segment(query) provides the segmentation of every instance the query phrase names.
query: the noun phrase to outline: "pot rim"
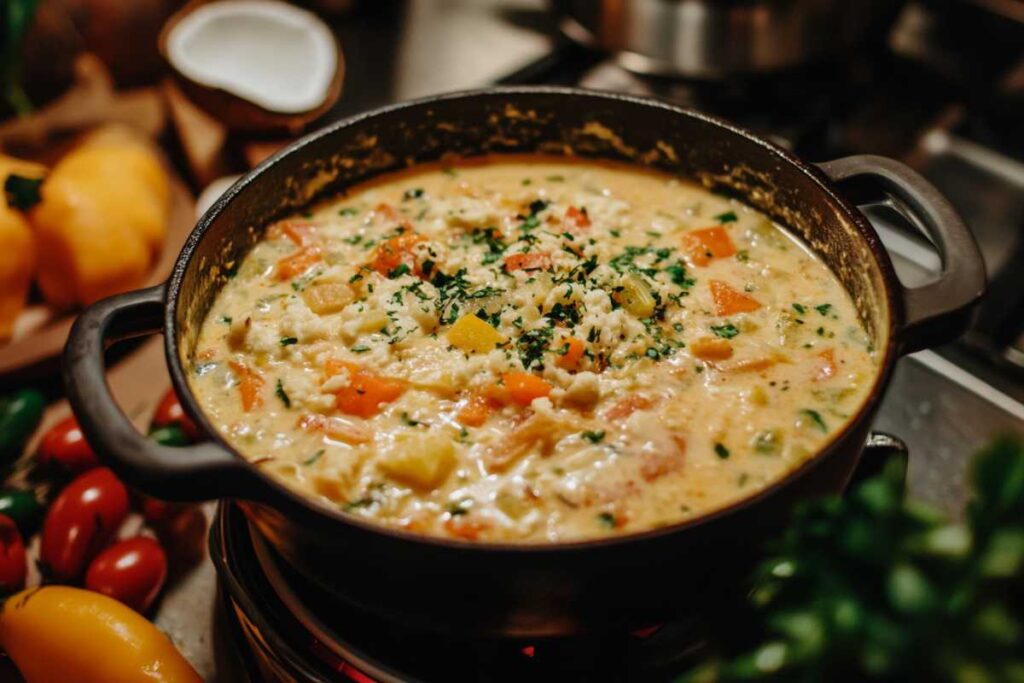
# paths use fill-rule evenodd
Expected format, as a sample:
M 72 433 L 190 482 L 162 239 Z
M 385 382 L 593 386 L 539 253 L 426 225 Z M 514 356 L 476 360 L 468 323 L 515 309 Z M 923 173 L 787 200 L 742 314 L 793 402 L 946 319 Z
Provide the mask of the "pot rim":
M 869 419 L 880 401 L 899 352 L 898 331 L 903 323 L 904 310 L 898 294 L 899 282 L 889 256 L 871 223 L 852 203 L 836 191 L 834 184 L 822 171 L 783 148 L 721 118 L 655 98 L 561 86 L 504 86 L 457 91 L 396 103 L 350 116 L 306 135 L 269 157 L 236 182 L 202 215 L 180 252 L 166 286 L 163 328 L 166 360 L 172 383 L 186 413 L 198 423 L 215 444 L 237 458 L 273 492 L 291 504 L 289 512 L 279 511 L 285 516 L 296 510 L 321 524 L 343 524 L 399 541 L 477 553 L 542 554 L 603 550 L 682 533 L 719 522 L 780 493 L 835 455 L 865 419 Z M 181 363 L 176 322 L 182 282 L 198 246 L 220 213 L 265 171 L 296 152 L 330 137 L 337 131 L 386 114 L 421 108 L 440 102 L 518 95 L 550 95 L 558 97 L 579 97 L 661 109 L 721 128 L 762 148 L 808 177 L 867 243 L 881 273 L 887 311 L 884 341 L 873 383 L 860 406 L 820 449 L 784 476 L 756 492 L 707 513 L 661 527 L 607 537 L 553 542 L 522 543 L 473 541 L 420 534 L 364 519 L 360 516 L 333 509 L 289 488 L 255 465 L 233 448 L 207 419 L 193 395 Z

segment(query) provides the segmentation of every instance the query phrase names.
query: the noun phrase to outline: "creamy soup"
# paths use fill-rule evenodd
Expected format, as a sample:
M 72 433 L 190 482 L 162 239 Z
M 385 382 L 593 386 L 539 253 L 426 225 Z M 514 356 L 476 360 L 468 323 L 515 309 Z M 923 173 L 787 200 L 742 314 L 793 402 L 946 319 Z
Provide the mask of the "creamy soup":
M 292 487 L 328 506 L 419 533 L 484 541 L 541 542 L 602 537 L 680 522 L 747 497 L 784 476 L 825 445 L 861 405 L 877 371 L 872 346 L 847 294 L 829 269 L 784 230 L 753 209 L 674 178 L 629 167 L 540 158 L 501 157 L 448 167 L 427 167 L 386 177 L 270 227 L 221 291 L 204 322 L 191 361 L 190 384 L 213 424 L 248 459 Z

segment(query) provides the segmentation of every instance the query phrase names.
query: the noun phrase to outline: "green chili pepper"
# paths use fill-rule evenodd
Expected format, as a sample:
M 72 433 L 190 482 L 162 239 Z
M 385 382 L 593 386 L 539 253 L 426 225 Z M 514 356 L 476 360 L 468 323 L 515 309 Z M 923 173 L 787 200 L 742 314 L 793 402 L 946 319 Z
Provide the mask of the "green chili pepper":
M 25 444 L 35 430 L 41 420 L 46 401 L 42 394 L 35 390 L 25 389 L 0 399 L 0 466 L 6 466 L 19 457 Z
M 29 538 L 36 529 L 44 511 L 43 506 L 32 491 L 12 490 L 2 490 L 0 494 L 0 514 L 5 515 L 13 520 L 24 538 Z
M 181 428 L 176 425 L 170 425 L 153 429 L 149 433 L 149 438 L 164 446 L 179 447 L 186 446 L 191 443 Z

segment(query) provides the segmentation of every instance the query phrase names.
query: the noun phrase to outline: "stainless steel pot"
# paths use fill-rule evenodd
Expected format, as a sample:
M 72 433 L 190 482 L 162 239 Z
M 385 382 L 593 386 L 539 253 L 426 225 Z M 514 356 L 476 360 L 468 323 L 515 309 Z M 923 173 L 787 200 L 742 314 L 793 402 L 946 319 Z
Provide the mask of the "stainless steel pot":
M 711 79 L 769 72 L 798 66 L 823 57 L 838 55 L 873 35 L 884 35 L 903 4 L 902 0 L 551 0 L 555 11 L 560 15 L 562 31 L 573 40 L 614 52 L 624 67 L 641 73 Z

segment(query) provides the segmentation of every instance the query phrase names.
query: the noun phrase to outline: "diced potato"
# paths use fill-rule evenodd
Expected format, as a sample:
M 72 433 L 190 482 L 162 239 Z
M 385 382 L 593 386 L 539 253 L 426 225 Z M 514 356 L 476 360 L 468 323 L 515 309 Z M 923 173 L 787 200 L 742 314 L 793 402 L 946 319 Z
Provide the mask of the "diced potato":
M 376 332 L 388 326 L 389 320 L 385 312 L 381 311 L 369 311 L 361 316 L 359 326 L 360 332 Z
M 466 314 L 457 320 L 448 331 L 447 338 L 452 345 L 468 353 L 485 353 L 494 349 L 496 345 L 505 341 L 505 337 L 489 324 L 472 314 Z
M 327 282 L 312 284 L 303 291 L 303 299 L 310 310 L 319 315 L 335 313 L 341 310 L 353 300 L 354 296 L 350 288 L 344 283 Z
M 533 508 L 525 500 L 522 491 L 515 491 L 510 488 L 506 488 L 499 491 L 495 498 L 495 504 L 505 515 L 514 520 L 518 520 Z
M 393 479 L 420 489 L 431 490 L 443 483 L 455 465 L 455 451 L 451 437 L 441 432 L 412 432 L 398 436 L 392 447 L 383 452 L 378 461 L 380 468 Z
M 649 286 L 640 276 L 631 273 L 623 276 L 620 282 L 620 288 L 614 295 L 617 302 L 627 311 L 638 318 L 643 319 L 651 317 L 656 309 L 656 301 Z
M 352 445 L 369 442 L 373 437 L 373 433 L 364 421 L 341 416 L 332 416 L 324 419 L 323 426 L 324 432 L 329 438 Z

